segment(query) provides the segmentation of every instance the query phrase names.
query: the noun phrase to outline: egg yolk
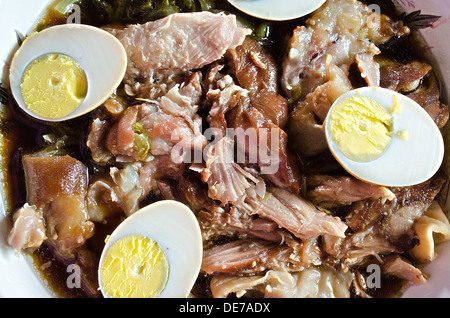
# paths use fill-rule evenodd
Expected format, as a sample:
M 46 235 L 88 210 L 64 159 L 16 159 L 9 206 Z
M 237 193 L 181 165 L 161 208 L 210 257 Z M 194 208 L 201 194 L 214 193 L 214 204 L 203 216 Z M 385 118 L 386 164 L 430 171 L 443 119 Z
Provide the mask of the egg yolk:
M 353 161 L 362 162 L 370 162 L 380 157 L 387 149 L 391 143 L 393 132 L 393 116 L 388 110 L 375 100 L 368 97 L 358 96 L 354 96 L 343 100 L 334 106 L 330 114 L 329 123 L 329 131 L 340 152 Z
M 137 235 L 130 235 L 122 238 L 113 243 L 109 248 L 105 254 L 101 266 L 101 280 L 104 292 L 111 297 L 116 298 L 154 298 L 159 296 L 164 289 L 167 283 L 169 275 L 169 263 L 166 255 L 157 242 L 145 236 Z
M 63 54 L 52 53 L 41 56 L 34 60 L 26 67 L 21 79 L 21 83 L 20 87 L 23 99 L 29 110 L 38 115 L 47 118 L 54 119 L 63 117 L 70 114 L 80 106 L 87 93 L 87 80 L 85 72 L 79 63 L 71 57 Z

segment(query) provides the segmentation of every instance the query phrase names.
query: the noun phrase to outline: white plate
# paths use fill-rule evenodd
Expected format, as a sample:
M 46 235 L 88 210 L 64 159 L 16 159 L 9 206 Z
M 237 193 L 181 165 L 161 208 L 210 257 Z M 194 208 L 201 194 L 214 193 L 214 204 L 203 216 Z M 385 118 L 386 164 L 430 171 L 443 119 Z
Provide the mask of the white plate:
M 6 245 L 5 237 L 11 228 L 0 199 L 0 297 L 20 297 L 24 298 L 41 297 L 56 297 L 53 293 L 49 290 L 34 269 L 29 258 L 21 254 L 16 253 Z M 0 55 L 0 64 L 2 71 L 2 83 L 7 84 L 8 67 L 11 55 L 15 50 L 17 43 L 15 30 L 25 35 L 30 32 L 49 1 L 45 0 L 0 0 Z M 450 96 L 450 42 L 446 40 L 450 31 L 450 2 L 439 0 L 394 0 L 397 4 L 403 7 L 405 11 L 409 12 L 421 9 L 423 13 L 443 16 L 435 28 L 424 29 L 423 34 L 439 68 L 442 78 L 442 93 Z M 440 257 L 429 265 L 426 270 L 431 276 L 426 285 L 409 288 L 403 297 L 450 297 L 450 243 L 440 247 Z M 445 208 L 447 214 L 450 209 L 450 201 Z M 450 168 L 450 159 L 446 163 Z

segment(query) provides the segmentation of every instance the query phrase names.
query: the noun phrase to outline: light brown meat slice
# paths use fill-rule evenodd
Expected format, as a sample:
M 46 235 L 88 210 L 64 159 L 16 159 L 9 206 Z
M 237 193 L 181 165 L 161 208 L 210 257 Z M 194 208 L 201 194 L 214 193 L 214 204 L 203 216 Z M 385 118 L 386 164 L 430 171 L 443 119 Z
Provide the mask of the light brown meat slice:
M 226 135 L 226 131 L 227 125 L 225 115 L 227 112 L 237 106 L 241 98 L 246 98 L 248 95 L 248 91 L 235 84 L 231 76 L 227 75 L 217 80 L 212 80 L 214 83 L 209 84 L 210 87 L 206 95 L 206 99 L 205 104 L 210 107 L 210 110 L 207 118 L 212 135 L 219 137 Z
M 234 129 L 236 145 L 238 149 L 237 154 L 245 154 L 245 160 L 240 160 L 239 163 L 245 161 L 245 165 L 251 168 L 257 169 L 266 180 L 279 187 L 287 189 L 294 193 L 299 193 L 301 174 L 299 160 L 291 151 L 288 147 L 288 136 L 285 131 L 268 120 L 256 108 L 251 105 L 249 98 L 241 98 L 237 106 L 226 113 L 226 120 L 228 127 Z
M 235 15 L 216 14 L 208 12 L 198 12 L 194 13 L 181 13 L 173 14 L 159 20 L 140 25 L 132 25 L 122 29 L 106 29 L 118 38 L 125 48 L 128 56 L 127 78 L 149 78 L 154 71 L 179 70 L 183 71 L 196 69 L 211 63 L 221 58 L 228 49 L 237 47 L 251 31 L 237 26 Z
M 241 45 L 232 50 L 228 51 L 229 62 L 240 86 L 248 90 L 252 105 L 263 114 L 263 116 L 274 124 L 283 129 L 287 121 L 288 115 L 288 104 L 286 99 L 278 93 L 278 70 L 276 62 L 272 56 L 259 44 L 250 38 L 246 38 Z
M 27 204 L 39 206 L 46 205 L 59 195 L 69 195 L 81 197 L 85 197 L 87 186 L 87 169 L 83 163 L 72 157 L 68 156 L 37 157 L 31 155 L 27 155 L 22 158 L 25 176 L 27 195 Z
M 406 64 L 391 62 L 390 63 L 382 62 L 382 65 L 380 69 L 380 73 L 381 79 L 380 86 L 382 87 L 401 92 L 408 92 L 412 91 L 418 87 L 422 79 L 430 72 L 432 68 L 429 64 L 417 61 L 413 61 L 413 62 Z
M 88 179 L 87 170 L 84 164 L 70 156 L 64 156 L 43 157 L 23 156 L 23 164 L 25 176 L 27 195 L 27 202 L 42 210 L 49 242 L 57 248 L 58 252 L 67 257 L 72 257 L 75 249 L 83 245 L 87 239 L 93 235 L 94 225 L 89 219 L 85 202 L 85 197 L 87 193 L 87 185 Z
M 427 112 L 433 119 L 436 124 L 439 128 L 443 128 L 447 124 L 449 117 L 449 109 L 447 105 L 443 104 L 440 100 L 440 93 L 438 83 L 435 76 L 429 76 L 419 88 L 415 91 L 407 95 L 409 97 L 415 101 L 424 108 Z
M 327 208 L 353 204 L 351 203 L 370 198 L 385 198 L 389 200 L 394 200 L 395 196 L 388 188 L 371 184 L 349 176 L 315 175 L 306 176 L 307 186 L 307 198 L 311 200 L 314 204 Z
M 423 274 L 421 270 L 404 258 L 398 255 L 393 255 L 386 258 L 382 268 L 383 273 L 388 275 L 395 276 L 408 281 L 415 285 L 420 285 L 425 283 L 426 279 Z

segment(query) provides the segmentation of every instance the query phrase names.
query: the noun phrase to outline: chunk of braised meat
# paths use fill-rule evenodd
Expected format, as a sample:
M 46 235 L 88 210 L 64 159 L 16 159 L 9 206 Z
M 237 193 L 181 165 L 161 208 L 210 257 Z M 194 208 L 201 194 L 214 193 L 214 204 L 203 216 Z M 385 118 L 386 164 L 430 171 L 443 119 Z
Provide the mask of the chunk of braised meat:
M 206 95 L 205 104 L 205 108 L 209 108 L 207 119 L 211 133 L 216 138 L 220 138 L 227 135 L 227 131 L 226 133 L 227 126 L 225 114 L 239 104 L 241 98 L 248 98 L 248 91 L 236 84 L 230 75 L 226 75 L 222 77 L 218 75 L 212 75 L 212 74 L 207 77 L 213 77 L 206 80 L 210 83 L 204 83 L 210 87 Z
M 424 275 L 420 269 L 416 267 L 410 262 L 403 257 L 399 255 L 390 255 L 384 259 L 384 262 L 382 266 L 382 272 L 388 275 L 398 277 L 405 280 L 410 282 L 415 285 L 420 285 L 425 283 L 426 279 Z
M 183 201 L 196 213 L 205 210 L 210 211 L 217 205 L 215 201 L 209 197 L 207 193 L 208 189 L 207 185 L 202 182 L 200 175 L 192 171 L 187 171 L 178 178 L 177 183 L 177 189 Z
M 92 158 L 96 163 L 106 164 L 114 162 L 114 157 L 112 153 L 107 149 L 105 139 L 108 132 L 110 128 L 110 123 L 106 120 L 98 118 L 95 118 L 92 122 L 90 126 L 87 140 L 86 144 L 91 153 Z
M 208 185 L 201 180 L 201 175 L 193 171 L 188 171 L 179 178 L 177 184 L 177 192 L 179 193 L 181 201 L 188 205 L 195 213 L 200 225 L 204 241 L 213 240 L 214 238 L 227 236 L 233 237 L 239 234 L 249 234 L 250 231 L 266 231 L 273 230 L 273 228 L 261 226 L 258 226 L 258 222 L 255 223 L 252 216 L 244 210 L 240 210 L 228 204 L 224 205 L 219 201 L 213 200 L 208 194 Z
M 419 85 L 424 77 L 430 72 L 432 68 L 429 64 L 417 61 L 414 61 L 410 63 L 404 64 L 392 61 L 387 61 L 383 59 L 380 59 L 380 74 L 381 78 L 380 85 L 382 87 L 401 92 L 409 92 L 415 90 Z
M 395 195 L 388 188 L 371 184 L 360 180 L 350 176 L 320 175 L 310 175 L 306 177 L 307 189 L 307 199 L 319 206 L 326 208 L 331 208 L 340 206 L 349 205 L 355 202 L 370 198 L 385 198 L 389 200 L 395 199 Z
M 255 41 L 247 37 L 242 44 L 233 49 L 228 51 L 227 55 L 230 65 L 239 85 L 243 88 L 248 90 L 252 106 L 256 108 L 264 117 L 277 126 L 283 129 L 288 119 L 288 104 L 286 99 L 278 93 L 278 68 L 275 60 L 264 47 Z
M 100 164 L 109 164 L 113 161 L 122 162 L 148 161 L 154 156 L 168 155 L 180 165 L 185 159 L 185 155 L 190 154 L 191 149 L 202 150 L 206 143 L 206 139 L 202 134 L 201 130 L 202 119 L 197 113 L 202 90 L 200 85 L 201 79 L 201 74 L 197 72 L 180 84 L 176 84 L 155 101 L 146 100 L 140 104 L 131 106 L 114 118 L 103 119 L 95 118 L 91 125 L 88 137 L 87 144 L 95 161 Z M 177 146 L 178 153 L 173 149 Z
M 303 99 L 317 87 L 323 84 L 326 80 L 326 59 L 331 56 L 331 63 L 347 71 L 354 62 L 356 55 L 363 54 L 378 55 L 380 51 L 377 46 L 387 41 L 392 37 L 399 37 L 411 32 L 401 21 L 394 21 L 385 15 L 374 12 L 366 5 L 356 0 L 338 0 L 336 1 L 327 1 L 322 7 L 315 11 L 306 22 L 306 26 L 300 26 L 295 29 L 288 45 L 286 57 L 283 61 L 283 73 L 281 79 L 282 86 L 287 96 Z
M 173 14 L 161 19 L 144 24 L 132 25 L 122 29 L 106 29 L 118 38 L 126 50 L 128 57 L 127 78 L 147 78 L 152 76 L 154 72 L 169 71 L 185 71 L 200 68 L 221 58 L 227 49 L 234 48 L 242 42 L 250 30 L 237 26 L 235 15 L 226 15 L 222 13 L 215 14 L 208 12 L 197 12 L 195 13 L 181 13 Z
M 348 234 L 345 238 L 340 238 L 335 236 L 323 235 L 322 244 L 323 251 L 332 259 L 327 259 L 333 264 L 333 260 L 345 267 L 357 265 L 363 265 L 373 257 L 380 259 L 383 256 L 400 251 L 385 235 L 379 223 L 366 228 L 364 231 L 359 231 Z
M 35 206 L 31 206 L 26 203 L 23 207 L 16 211 L 13 216 L 13 226 L 7 238 L 7 244 L 17 250 L 20 250 L 30 248 L 38 248 L 47 239 L 42 211 L 37 209 Z
M 288 149 L 288 136 L 282 129 L 265 118 L 264 115 L 251 105 L 249 98 L 241 98 L 239 104 L 234 108 L 226 113 L 226 120 L 229 128 L 233 128 L 236 134 L 235 138 L 238 149 L 241 153 L 245 154 L 245 165 L 256 168 L 264 178 L 276 186 L 283 188 L 288 189 L 294 193 L 299 193 L 301 175 L 299 159 Z M 246 134 L 255 134 L 255 138 L 248 138 Z
M 67 155 L 65 156 L 39 157 L 31 156 L 23 156 L 23 163 L 28 203 L 35 206 L 43 211 L 43 217 L 45 221 L 46 231 L 49 243 L 55 246 L 60 253 L 67 257 L 73 256 L 76 249 L 84 244 L 88 238 L 92 237 L 94 230 L 94 225 L 89 219 L 85 202 L 88 181 L 87 168 L 79 161 Z
M 269 187 L 267 196 L 260 202 L 248 199 L 249 203 L 254 209 L 254 213 L 259 215 L 260 217 L 272 220 L 281 227 L 286 229 L 299 238 L 304 239 L 316 238 L 321 235 L 328 234 L 333 236 L 344 237 L 347 225 L 338 218 L 327 214 L 319 210 L 308 201 L 300 197 L 282 189 Z
M 259 182 L 253 175 L 246 171 L 238 164 L 235 161 L 234 141 L 228 137 L 224 137 L 208 149 L 206 163 L 206 167 L 201 172 L 202 176 L 202 180 L 208 184 L 208 196 L 213 199 L 220 201 L 225 204 L 228 203 L 232 203 L 242 199 L 246 194 L 246 189 L 252 185 L 248 181 Z
M 441 189 L 445 181 L 445 177 L 441 174 L 438 174 L 429 180 L 417 185 L 406 187 L 401 187 L 389 188 L 395 195 L 395 199 L 391 201 L 387 201 L 384 199 L 368 199 L 354 203 L 351 207 L 349 213 L 346 218 L 346 222 L 351 229 L 355 231 L 363 231 L 375 223 L 379 223 L 382 227 L 384 235 L 400 249 L 405 250 L 412 248 L 416 243 L 412 229 L 414 222 L 423 215 Z
M 295 250 L 291 247 L 285 244 L 281 244 L 263 240 L 253 239 L 246 239 L 218 245 L 204 251 L 203 259 L 201 269 L 208 274 L 219 273 L 248 274 L 253 274 L 263 272 L 270 269 L 274 269 L 300 271 L 305 267 L 315 264 L 319 264 L 322 254 L 319 248 L 311 249 L 309 244 L 317 246 L 315 242 L 302 242 L 300 250 Z M 308 249 L 307 253 L 302 253 L 302 248 Z
M 291 113 L 289 119 L 286 129 L 289 136 L 290 147 L 304 160 L 311 157 L 328 153 L 328 145 L 326 141 L 323 123 L 331 106 L 338 97 L 352 89 L 352 85 L 349 80 L 346 73 L 342 69 L 335 65 L 329 60 L 326 66 L 326 82 L 317 87 L 303 99 L 299 101 Z
M 439 128 L 443 128 L 447 124 L 449 117 L 449 110 L 448 106 L 442 103 L 440 99 L 440 93 L 438 84 L 437 79 L 433 76 L 429 76 L 419 88 L 415 91 L 407 95 L 412 99 L 415 100 L 418 104 L 422 106 L 433 119 Z

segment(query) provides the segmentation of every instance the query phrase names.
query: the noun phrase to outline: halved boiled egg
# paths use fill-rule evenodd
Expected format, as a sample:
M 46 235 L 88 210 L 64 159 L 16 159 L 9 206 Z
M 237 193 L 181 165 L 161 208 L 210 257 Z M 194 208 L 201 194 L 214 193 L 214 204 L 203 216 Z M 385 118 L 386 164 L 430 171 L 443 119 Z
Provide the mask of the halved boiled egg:
M 299 0 L 277 0 L 279 1 L 271 0 L 229 0 L 227 1 L 238 9 L 252 16 L 263 19 L 277 21 L 290 20 L 304 16 L 314 11 L 324 4 L 326 0 L 311 0 L 307 1 Z
M 164 200 L 152 204 L 134 213 L 123 221 L 113 232 L 107 240 L 100 259 L 98 274 L 99 284 L 103 295 L 108 298 L 122 298 L 187 297 L 191 290 L 200 271 L 203 251 L 201 234 L 199 225 L 192 211 L 182 203 L 170 200 Z
M 18 104 L 27 114 L 41 120 L 50 121 L 61 121 L 74 118 L 87 113 L 99 106 L 114 92 L 121 82 L 126 71 L 127 59 L 124 47 L 114 36 L 103 30 L 95 27 L 79 24 L 66 24 L 51 27 L 39 32 L 34 33 L 27 37 L 13 57 L 10 69 L 10 85 L 12 93 Z
M 365 87 L 353 90 L 339 97 L 333 104 L 329 111 L 324 124 L 326 136 L 330 151 L 341 165 L 352 175 L 362 180 L 375 184 L 386 186 L 408 186 L 418 184 L 431 178 L 439 169 L 442 163 L 444 155 L 444 144 L 442 134 L 433 120 L 421 106 L 406 96 L 391 90 L 378 87 Z

